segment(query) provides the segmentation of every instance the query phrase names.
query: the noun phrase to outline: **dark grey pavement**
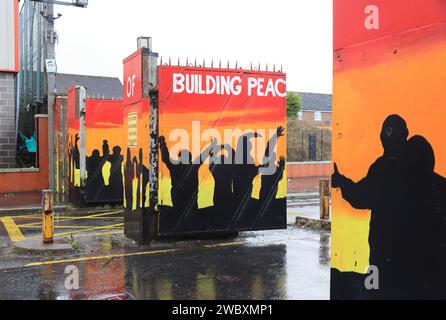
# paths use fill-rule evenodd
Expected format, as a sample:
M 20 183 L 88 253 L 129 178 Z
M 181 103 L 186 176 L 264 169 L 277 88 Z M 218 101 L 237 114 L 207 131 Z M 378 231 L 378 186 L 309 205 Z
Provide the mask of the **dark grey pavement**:
M 36 254 L 14 250 L 7 230 L 0 222 L 0 299 L 225 299 L 329 299 L 329 257 L 330 237 L 328 232 L 299 228 L 291 225 L 287 230 L 242 233 L 236 238 L 209 240 L 165 241 L 139 247 L 124 237 L 119 227 L 122 220 L 118 213 L 100 217 L 88 216 L 88 219 L 62 219 L 56 232 L 64 233 L 68 230 L 75 232 L 72 254 Z M 79 290 L 68 290 L 65 286 L 67 266 L 75 266 L 79 271 Z M 15 219 L 26 238 L 39 236 L 37 228 L 26 229 L 30 224 Z M 94 226 L 101 229 L 90 229 Z

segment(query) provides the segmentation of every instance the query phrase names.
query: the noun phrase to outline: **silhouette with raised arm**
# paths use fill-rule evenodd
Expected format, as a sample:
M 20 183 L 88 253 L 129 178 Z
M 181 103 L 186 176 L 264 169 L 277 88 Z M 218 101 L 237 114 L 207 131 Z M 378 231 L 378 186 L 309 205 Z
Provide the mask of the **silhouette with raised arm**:
M 285 157 L 281 156 L 279 161 L 274 171 L 274 174 L 262 174 L 262 168 L 260 169 L 261 179 L 261 185 L 260 194 L 259 198 L 261 211 L 266 210 L 270 203 L 275 200 L 278 190 L 278 186 L 280 181 L 282 180 L 286 162 Z M 270 160 L 273 163 L 275 163 L 276 155 L 274 151 Z
M 209 147 L 207 147 L 193 162 L 191 153 L 187 150 L 181 150 L 178 155 L 180 160 L 176 161 L 171 159 L 167 145 L 164 137 L 162 135 L 159 140 L 162 160 L 166 165 L 170 173 L 172 187 L 171 192 L 171 196 L 174 208 L 181 211 L 184 215 L 195 211 L 198 207 L 197 200 L 199 184 L 198 172 L 201 166 L 209 156 L 212 149 L 217 149 L 216 139 L 214 139 Z
M 235 221 L 239 213 L 244 210 L 251 198 L 254 178 L 259 174 L 259 169 L 264 168 L 265 170 L 269 167 L 271 162 L 264 160 L 269 159 L 270 154 L 270 150 L 274 150 L 277 143 L 278 138 L 283 137 L 285 129 L 279 126 L 274 134 L 268 142 L 265 152 L 263 163 L 262 165 L 255 165 L 254 160 L 251 155 L 252 144 L 249 139 L 253 138 L 262 137 L 257 133 L 249 133 L 241 136 L 238 141 L 237 146 L 234 168 L 234 178 L 233 182 L 234 198 L 234 204 L 236 211 L 233 221 Z M 272 167 L 275 168 L 274 162 L 272 162 Z M 275 174 L 273 172 L 269 174 Z

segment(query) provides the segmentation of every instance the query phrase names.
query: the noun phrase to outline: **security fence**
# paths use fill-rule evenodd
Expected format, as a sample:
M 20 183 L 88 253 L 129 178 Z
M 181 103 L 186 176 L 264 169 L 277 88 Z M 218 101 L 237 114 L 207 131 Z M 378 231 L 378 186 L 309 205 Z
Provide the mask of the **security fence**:
M 288 162 L 297 162 L 320 161 L 331 161 L 331 146 L 332 132 L 330 129 L 294 130 L 288 130 L 288 137 L 287 152 Z

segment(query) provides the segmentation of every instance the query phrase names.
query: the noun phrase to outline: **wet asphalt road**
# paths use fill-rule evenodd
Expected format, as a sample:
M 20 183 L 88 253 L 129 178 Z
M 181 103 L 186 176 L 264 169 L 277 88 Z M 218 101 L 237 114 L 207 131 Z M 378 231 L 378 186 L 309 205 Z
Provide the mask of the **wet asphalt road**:
M 329 299 L 329 259 L 330 235 L 328 231 L 319 231 L 292 226 L 296 216 L 292 209 L 302 214 L 303 207 L 311 207 L 308 212 L 317 214 L 319 208 L 306 196 L 294 199 L 288 217 L 289 228 L 285 230 L 240 233 L 238 237 L 214 240 L 191 240 L 158 242 L 150 245 L 138 246 L 125 238 L 122 232 L 122 212 L 114 210 L 108 212 L 92 213 L 63 212 L 55 216 L 55 231 L 61 239 L 71 232 L 81 249 L 77 252 L 58 254 L 35 254 L 16 252 L 4 224 L 0 222 L 0 299 L 178 299 L 182 300 L 197 299 Z M 40 214 L 13 216 L 13 220 L 25 238 L 40 239 Z M 64 286 L 67 278 L 66 268 L 74 266 L 79 270 L 79 290 L 69 290 Z
M 241 233 L 238 238 L 200 241 L 195 240 L 159 243 L 140 247 L 130 243 L 120 234 L 112 236 L 96 236 L 92 238 L 81 238 L 84 243 L 89 243 L 93 249 L 74 256 L 75 260 L 70 262 L 71 257 L 33 256 L 9 255 L 5 243 L 5 232 L 0 228 L 0 238 L 2 245 L 0 268 L 0 299 L 209 299 L 329 299 L 329 254 L 330 238 L 328 232 L 290 227 L 286 230 Z M 67 266 L 75 266 L 79 271 L 79 290 L 67 290 L 64 283 L 68 275 L 64 273 Z M 50 261 L 47 265 L 24 266 L 30 263 Z

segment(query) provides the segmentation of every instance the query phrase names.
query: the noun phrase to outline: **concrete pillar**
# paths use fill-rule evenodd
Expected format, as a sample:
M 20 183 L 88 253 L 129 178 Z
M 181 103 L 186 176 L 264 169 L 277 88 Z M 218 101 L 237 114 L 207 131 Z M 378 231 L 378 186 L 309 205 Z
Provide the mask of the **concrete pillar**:
M 15 73 L 0 72 L 0 169 L 14 168 L 16 165 L 16 147 L 15 124 Z

